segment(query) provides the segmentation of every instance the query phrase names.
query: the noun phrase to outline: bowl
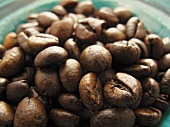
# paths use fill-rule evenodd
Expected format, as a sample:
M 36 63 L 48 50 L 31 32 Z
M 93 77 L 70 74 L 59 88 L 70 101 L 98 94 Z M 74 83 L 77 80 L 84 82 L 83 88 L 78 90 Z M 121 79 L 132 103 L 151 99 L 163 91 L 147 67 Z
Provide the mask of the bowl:
M 170 37 L 170 27 L 169 23 L 170 19 L 170 6 L 168 6 L 170 3 L 168 0 L 163 1 L 157 0 L 152 1 L 146 0 L 141 1 L 141 0 L 111 0 L 92 0 L 96 8 L 99 8 L 105 6 L 112 8 L 114 8 L 118 6 L 122 6 L 127 8 L 132 11 L 133 14 L 138 17 L 144 22 L 147 29 L 152 31 L 153 33 L 157 34 L 163 38 L 164 37 Z M 59 0 L 40 0 L 42 1 L 36 0 L 26 0 L 24 2 L 21 0 L 12 1 L 14 0 L 9 0 L 7 1 L 1 1 L 0 8 L 0 24 L 1 28 L 0 33 L 0 42 L 2 43 L 5 36 L 7 34 L 10 32 L 15 31 L 17 26 L 21 23 L 26 22 L 26 19 L 29 14 L 43 11 L 47 11 L 51 10 L 51 8 L 59 3 Z M 159 127 L 169 127 L 170 125 L 169 120 L 170 122 L 170 105 L 169 107 L 163 115 L 163 117 L 158 126 Z

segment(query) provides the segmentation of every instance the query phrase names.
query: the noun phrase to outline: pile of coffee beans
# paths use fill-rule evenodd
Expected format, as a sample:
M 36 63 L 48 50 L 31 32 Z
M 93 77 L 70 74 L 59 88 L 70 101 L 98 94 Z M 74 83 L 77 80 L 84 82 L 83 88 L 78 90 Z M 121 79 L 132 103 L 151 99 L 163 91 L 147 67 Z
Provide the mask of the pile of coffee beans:
M 27 23 L 20 24 L 16 29 L 16 32 L 12 32 L 6 35 L 2 45 L 0 45 L 0 127 L 155 127 L 161 119 L 163 114 L 169 105 L 168 100 L 170 93 L 170 37 L 162 38 L 158 35 L 146 30 L 144 23 L 137 17 L 133 16 L 132 12 L 125 8 L 119 7 L 113 9 L 106 7 L 102 7 L 99 9 L 95 9 L 92 1 L 61 0 L 59 5 L 54 5 L 51 11 L 31 14 L 28 16 Z

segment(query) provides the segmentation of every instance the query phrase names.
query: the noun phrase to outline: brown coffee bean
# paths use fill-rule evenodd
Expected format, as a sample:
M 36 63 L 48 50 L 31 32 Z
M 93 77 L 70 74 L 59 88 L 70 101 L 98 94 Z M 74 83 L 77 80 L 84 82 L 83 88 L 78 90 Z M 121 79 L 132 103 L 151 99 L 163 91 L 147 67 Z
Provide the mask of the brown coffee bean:
M 79 90 L 80 96 L 85 106 L 90 109 L 95 111 L 101 109 L 103 105 L 103 100 L 102 89 L 102 85 L 100 81 L 97 77 L 95 73 L 86 73 L 88 74 L 84 75 L 80 81 L 79 86 Z
M 162 116 L 162 112 L 159 110 L 155 108 L 151 107 L 140 107 L 134 110 L 136 116 L 136 120 L 135 123 L 140 126 L 153 126 L 157 124 L 160 120 Z
M 127 73 L 122 73 L 120 72 L 115 74 L 114 79 L 109 82 L 108 81 L 104 87 L 104 96 L 107 101 L 113 105 L 121 107 L 125 107 L 132 106 L 134 108 L 138 107 L 141 101 L 142 95 L 142 87 L 139 81 L 130 75 L 126 74 Z
M 83 2 L 79 2 L 74 9 L 74 12 L 78 14 L 82 14 L 87 16 L 92 15 L 93 15 L 95 8 L 94 10 L 94 6 L 92 2 L 93 1 L 81 1 Z
M 80 114 L 79 115 L 82 113 L 83 105 L 83 104 L 80 98 L 79 100 L 78 97 L 76 95 L 67 93 L 65 93 L 61 94 L 58 98 L 58 100 L 60 104 L 63 108 L 76 114 Z
M 7 50 L 8 49 L 9 49 L 17 45 L 18 44 L 17 41 L 17 34 L 14 32 L 12 32 L 8 34 L 5 36 L 4 42 L 3 40 L 3 44 Z
M 35 35 L 34 35 L 28 38 L 28 44 L 33 51 L 35 52 L 39 52 L 48 47 L 51 46 L 59 45 L 59 41 L 58 38 L 52 35 L 48 34 L 41 34 L 43 33 Z
M 106 30 L 103 30 L 103 37 L 102 38 L 103 42 L 108 43 L 112 43 L 116 41 L 126 40 L 125 39 L 125 34 L 123 32 L 116 28 L 113 27 Z
M 168 37 L 163 38 L 162 40 L 164 47 L 164 54 L 170 53 L 170 38 Z
M 18 81 L 12 82 L 6 86 L 6 96 L 9 102 L 15 104 L 19 103 L 21 100 L 29 95 L 29 88 L 28 84 L 26 80 L 22 80 Z
M 58 21 L 59 19 L 59 17 L 53 13 L 51 12 L 42 12 L 38 15 L 37 20 L 41 26 L 45 27 L 49 27 L 54 21 Z
M 52 8 L 52 12 L 59 16 L 63 16 L 67 14 L 67 12 L 64 7 L 60 5 L 57 5 Z
M 160 88 L 158 82 L 152 78 L 148 78 L 146 79 L 142 82 L 143 94 L 142 100 L 141 103 L 143 105 L 149 105 L 153 103 L 158 97 L 160 92 Z
M 39 14 L 37 13 L 31 13 L 27 18 L 27 22 L 29 23 L 33 22 L 37 22 L 37 18 Z
M 159 60 L 158 62 L 159 68 L 161 71 L 165 71 L 170 68 L 170 53 L 163 55 Z
M 62 43 L 64 42 L 71 37 L 74 29 L 73 28 L 74 24 L 72 19 L 64 19 L 66 20 L 62 20 L 54 22 L 51 26 L 50 30 L 50 34 L 55 36 L 58 37 L 60 42 Z
M 80 58 L 81 53 L 77 44 L 73 39 L 74 38 L 71 38 L 67 40 L 64 45 L 65 50 L 68 52 L 69 57 L 73 58 L 77 60 L 81 59 Z
M 132 17 L 127 21 L 126 26 L 126 34 L 128 39 L 135 38 L 139 38 L 137 39 L 143 40 L 145 36 L 146 32 L 144 24 L 139 18 L 135 17 Z
M 100 8 L 97 12 L 96 15 L 97 18 L 105 20 L 107 22 L 107 26 L 109 27 L 113 27 L 117 25 L 118 21 L 118 20 L 117 16 L 116 16 L 111 8 L 105 7 Z
M 0 101 L 0 108 L 1 106 L 0 115 L 0 126 L 3 127 L 12 126 L 13 121 L 14 117 L 14 112 L 11 106 L 5 102 L 4 101 Z
M 116 28 L 121 31 L 121 32 L 125 34 L 126 30 L 126 26 L 124 24 L 120 24 L 120 23 L 116 25 Z
M 21 48 L 19 47 L 14 47 L 6 51 L 4 55 L 3 56 L 2 61 L 0 63 L 0 76 L 3 77 L 10 77 L 14 76 L 20 72 L 23 68 L 25 63 L 25 57 L 23 52 Z
M 41 94 L 48 97 L 55 97 L 59 94 L 60 90 L 60 85 L 59 78 L 57 72 L 54 68 L 50 67 L 48 68 L 38 68 L 35 75 L 35 84 L 37 88 L 40 93 Z
M 160 90 L 161 93 L 170 95 L 170 67 L 165 73 L 163 77 L 162 78 L 161 82 L 160 83 L 160 88 L 161 92 Z
M 78 0 L 60 0 L 60 3 L 59 4 L 65 8 L 68 12 L 73 11 L 73 10 L 78 3 Z
M 77 90 L 79 83 L 80 80 L 83 74 L 82 68 L 80 64 L 77 60 L 73 59 L 67 59 L 65 63 L 64 64 L 60 66 L 59 70 L 59 74 L 62 85 L 66 90 L 68 92 L 75 92 Z
M 79 116 L 76 115 L 72 113 L 65 110 L 59 109 L 52 109 L 50 112 L 50 117 L 56 126 L 63 127 L 69 127 L 67 126 L 72 127 L 78 127 L 80 123 L 80 119 Z
M 43 105 L 38 99 L 34 98 L 29 98 L 27 97 L 25 98 L 18 104 L 15 115 L 14 120 L 14 127 L 39 127 L 37 126 L 46 127 L 47 125 L 46 111 Z
M 5 53 L 6 49 L 7 48 L 3 47 L 5 46 L 0 44 L 0 57 L 1 59 L 4 53 Z
M 125 24 L 132 16 L 132 12 L 129 10 L 123 7 L 116 7 L 114 10 L 115 15 L 118 17 L 120 23 L 121 23 Z
M 24 33 L 29 37 L 33 35 L 39 34 L 39 31 L 37 29 L 33 28 L 28 28 L 24 30 Z
M 80 57 L 80 62 L 84 68 L 88 70 L 88 71 L 99 72 L 103 71 L 107 69 L 111 68 L 112 62 L 112 57 L 109 51 L 103 47 L 98 45 L 91 45 L 93 46 L 89 46 L 85 49 L 83 51 Z M 101 53 L 102 51 L 102 55 Z
M 5 94 L 5 92 L 7 84 L 9 84 L 9 80 L 5 78 L 1 77 L 0 78 L 0 99 L 4 98 L 3 97 L 3 94 Z
M 129 108 L 110 108 L 112 109 L 108 109 L 102 110 L 94 114 L 91 119 L 90 122 L 91 127 L 132 127 L 134 125 L 135 121 L 135 115 L 133 111 Z
M 150 35 L 146 36 L 144 41 L 148 49 L 150 56 L 151 57 L 156 58 L 154 59 L 158 59 L 163 55 L 164 49 L 164 45 L 161 38 L 157 35 L 155 34 L 148 34 Z
M 46 48 L 37 54 L 37 55 L 34 60 L 34 63 L 36 67 L 45 67 L 56 64 L 60 64 L 66 61 L 68 55 L 67 51 L 63 48 L 58 46 L 51 46 L 47 48 Z
M 118 41 L 113 43 L 109 43 L 105 45 L 106 49 L 108 49 L 112 55 L 113 59 L 113 63 L 114 62 L 126 65 L 127 64 L 132 64 L 136 62 L 140 57 L 141 55 L 141 51 L 138 45 L 135 43 L 131 41 L 127 41 L 123 40 L 125 41 Z

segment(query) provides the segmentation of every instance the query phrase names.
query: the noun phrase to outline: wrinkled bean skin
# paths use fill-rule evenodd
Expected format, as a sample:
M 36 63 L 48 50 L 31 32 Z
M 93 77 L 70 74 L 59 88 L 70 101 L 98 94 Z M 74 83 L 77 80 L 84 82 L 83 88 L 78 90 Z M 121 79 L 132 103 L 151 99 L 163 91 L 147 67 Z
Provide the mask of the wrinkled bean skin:
M 29 98 L 27 97 L 25 98 L 18 104 L 15 115 L 14 120 L 14 127 L 39 127 L 37 126 L 46 127 L 47 125 L 46 111 L 43 105 L 38 99 L 34 98 Z
M 68 55 L 67 51 L 63 48 L 58 46 L 51 46 L 47 48 L 46 48 L 39 53 L 37 55 L 34 60 L 34 63 L 36 67 L 47 67 L 51 65 L 57 64 L 61 64 L 66 61 Z
M 38 68 L 35 75 L 35 84 L 39 92 L 43 95 L 50 97 L 54 97 L 58 95 L 60 91 L 60 85 L 59 78 L 57 72 L 54 68 L 50 67 L 48 68 Z
M 110 108 L 112 109 L 108 109 L 102 110 L 94 114 L 91 119 L 90 122 L 91 127 L 132 127 L 134 125 L 135 121 L 135 115 L 133 111 L 129 108 Z
M 134 110 L 136 117 L 136 121 L 135 123 L 140 126 L 153 126 L 157 124 L 160 120 L 162 116 L 162 112 L 158 109 L 151 107 L 147 107 L 143 108 L 145 107 L 141 108 L 143 107 L 139 108 L 141 107 L 138 108 Z
M 122 64 L 132 64 L 136 62 L 139 58 L 141 55 L 141 51 L 138 45 L 131 41 L 116 41 L 118 42 L 110 43 L 106 44 L 106 49 L 108 49 L 112 55 L 113 59 L 114 62 Z
M 102 89 L 102 85 L 100 81 L 97 77 L 95 73 L 86 73 L 88 74 L 84 75 L 80 81 L 79 86 L 79 90 L 80 96 L 85 106 L 90 109 L 95 111 L 101 109 L 103 105 L 103 100 Z
M 149 78 L 145 79 L 142 83 L 143 91 L 143 95 L 141 103 L 143 105 L 149 105 L 153 103 L 158 97 L 160 92 L 160 88 L 158 82 L 152 78 Z
M 161 93 L 162 93 L 170 95 L 170 69 L 168 69 L 165 73 L 160 83 L 160 89 Z
M 29 95 L 29 88 L 28 84 L 26 80 L 22 80 L 18 81 L 12 82 L 6 86 L 6 96 L 10 103 L 16 104 L 18 103 L 24 98 Z
M 0 115 L 0 126 L 3 127 L 11 126 L 13 122 L 14 116 L 14 112 L 11 106 L 5 102 L 4 101 L 0 101 L 0 108 L 1 106 Z
M 130 75 L 127 75 L 129 74 L 119 72 L 115 74 L 114 79 L 109 82 L 108 81 L 104 87 L 104 96 L 106 100 L 110 103 L 115 106 L 124 107 L 132 106 L 134 108 L 139 106 L 142 96 L 142 88 L 140 82 L 136 79 Z
M 25 63 L 25 56 L 21 48 L 17 47 L 14 47 L 6 51 L 2 58 L 1 62 L 0 63 L 0 76 L 3 77 L 10 77 L 14 76 L 20 72 L 23 68 Z
M 112 61 L 112 57 L 109 51 L 103 47 L 98 45 L 94 45 L 90 46 L 83 50 L 83 51 L 80 57 L 80 62 L 84 68 L 88 70 L 89 71 L 96 72 L 100 72 L 105 70 L 111 68 Z M 102 51 L 102 55 L 101 53 Z
M 65 63 L 64 64 L 60 66 L 59 70 L 59 74 L 62 85 L 66 90 L 68 92 L 75 92 L 77 90 L 79 83 L 80 80 L 83 74 L 83 72 L 82 68 L 80 64 L 77 60 L 73 59 L 67 59 Z
M 67 126 L 72 127 L 78 127 L 80 123 L 80 119 L 79 116 L 76 115 L 72 113 L 62 109 L 52 109 L 50 112 L 50 117 L 56 126 L 63 127 L 69 127 Z

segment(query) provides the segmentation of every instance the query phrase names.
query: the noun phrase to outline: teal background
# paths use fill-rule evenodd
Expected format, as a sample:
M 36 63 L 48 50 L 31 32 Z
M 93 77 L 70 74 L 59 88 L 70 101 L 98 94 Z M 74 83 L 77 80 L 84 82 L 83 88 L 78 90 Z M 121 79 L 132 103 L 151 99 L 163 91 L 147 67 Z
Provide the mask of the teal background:
M 170 37 L 170 0 L 91 0 L 93 1 L 96 8 L 99 8 L 103 6 L 107 6 L 113 8 L 117 7 L 118 6 L 122 6 L 127 8 L 131 10 L 135 16 L 137 16 L 144 22 L 147 29 L 152 31 L 162 37 Z M 31 13 L 39 12 L 44 11 L 48 11 L 60 1 L 57 0 L 0 0 L 0 43 L 2 43 L 4 38 L 6 34 L 12 31 L 15 31 L 16 27 L 21 23 L 25 22 L 28 15 Z M 163 118 L 157 127 L 170 127 L 170 106 L 164 114 Z

